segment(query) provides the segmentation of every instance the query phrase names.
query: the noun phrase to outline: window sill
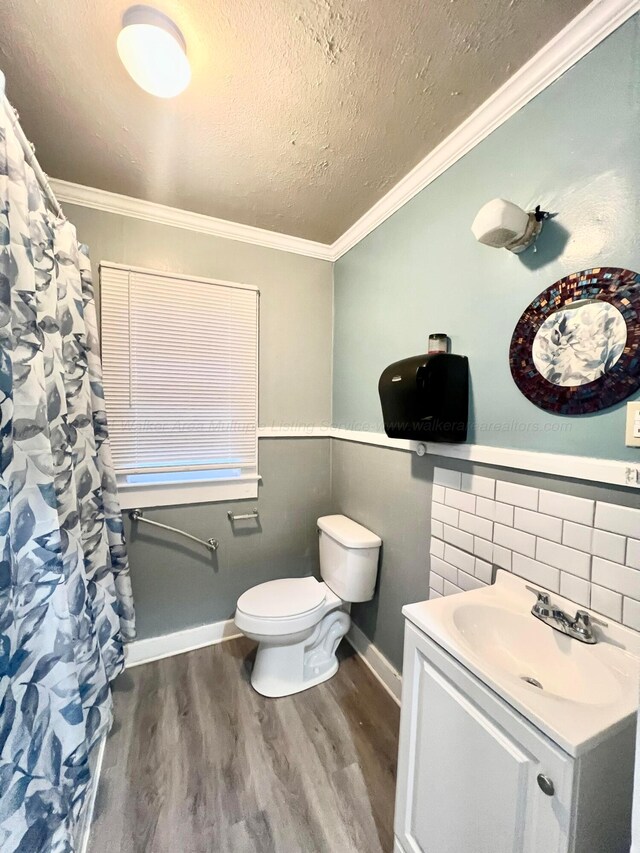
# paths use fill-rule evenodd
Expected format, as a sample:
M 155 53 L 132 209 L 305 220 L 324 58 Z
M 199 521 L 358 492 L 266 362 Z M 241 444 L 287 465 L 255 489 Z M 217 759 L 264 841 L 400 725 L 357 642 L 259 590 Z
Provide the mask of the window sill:
M 245 499 L 254 499 L 258 497 L 258 484 L 261 479 L 259 475 L 252 474 L 226 480 L 193 481 L 180 483 L 118 484 L 118 493 L 121 509 L 126 510 L 130 509 L 229 501 Z

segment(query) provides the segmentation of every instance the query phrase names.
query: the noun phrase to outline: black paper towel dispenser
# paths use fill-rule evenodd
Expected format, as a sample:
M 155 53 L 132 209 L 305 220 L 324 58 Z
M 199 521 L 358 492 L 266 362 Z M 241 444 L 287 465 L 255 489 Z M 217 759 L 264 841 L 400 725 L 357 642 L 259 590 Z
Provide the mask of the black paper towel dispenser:
M 382 407 L 385 431 L 389 437 L 436 442 L 464 442 L 467 436 L 469 383 L 468 376 L 468 360 L 466 356 L 442 353 L 415 356 L 392 364 L 383 371 L 378 386 Z

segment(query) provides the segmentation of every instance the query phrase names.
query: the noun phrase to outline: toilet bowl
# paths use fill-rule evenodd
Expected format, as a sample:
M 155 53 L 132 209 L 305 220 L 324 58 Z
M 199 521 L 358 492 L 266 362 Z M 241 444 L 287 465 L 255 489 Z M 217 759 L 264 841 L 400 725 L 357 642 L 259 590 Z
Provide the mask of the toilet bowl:
M 350 626 L 349 606 L 351 602 L 368 600 L 373 596 L 381 539 L 344 515 L 319 518 L 321 582 L 313 577 L 278 579 L 255 586 L 240 596 L 234 618 L 236 626 L 248 637 L 259 643 L 251 678 L 252 687 L 264 696 L 275 697 L 290 695 L 309 688 L 331 677 L 338 669 L 337 648 Z

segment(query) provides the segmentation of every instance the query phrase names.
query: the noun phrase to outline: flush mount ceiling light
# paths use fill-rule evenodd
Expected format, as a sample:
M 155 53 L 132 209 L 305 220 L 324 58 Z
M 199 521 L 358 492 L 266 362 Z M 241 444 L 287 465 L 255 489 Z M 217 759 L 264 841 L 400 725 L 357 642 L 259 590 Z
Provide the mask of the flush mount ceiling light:
M 173 21 L 160 12 L 148 6 L 137 5 L 130 8 L 124 13 L 121 30 L 117 40 L 117 48 L 120 58 L 131 77 L 143 90 L 157 97 L 170 98 L 180 94 L 190 82 L 191 72 L 186 52 L 186 44 L 181 32 Z

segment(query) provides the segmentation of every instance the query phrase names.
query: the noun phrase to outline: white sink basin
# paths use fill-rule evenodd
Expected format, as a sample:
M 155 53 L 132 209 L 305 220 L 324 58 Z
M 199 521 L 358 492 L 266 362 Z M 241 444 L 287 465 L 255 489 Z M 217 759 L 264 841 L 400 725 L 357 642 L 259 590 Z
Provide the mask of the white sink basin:
M 494 586 L 407 606 L 402 610 L 406 617 L 530 720 L 570 754 L 577 755 L 637 711 L 639 699 L 640 635 L 613 623 L 604 628 L 595 627 L 599 643 L 589 645 L 570 638 L 537 619 L 530 612 L 536 597 L 526 589 L 525 582 L 509 573 L 500 571 Z M 550 592 L 551 600 L 573 615 L 578 606 Z

